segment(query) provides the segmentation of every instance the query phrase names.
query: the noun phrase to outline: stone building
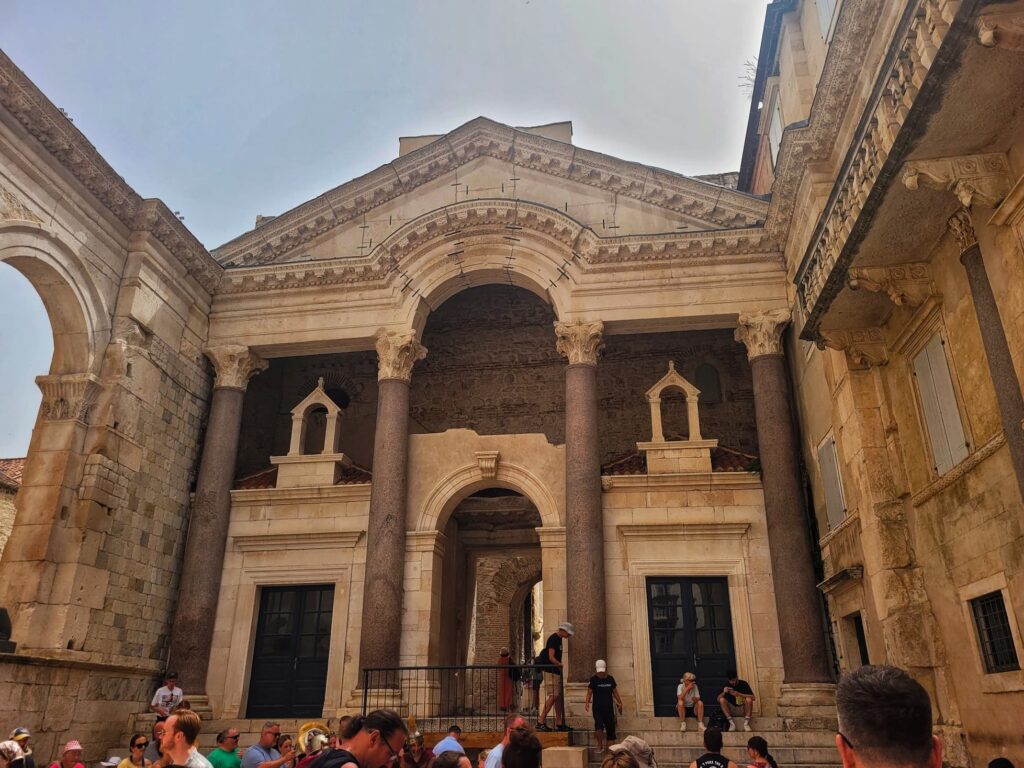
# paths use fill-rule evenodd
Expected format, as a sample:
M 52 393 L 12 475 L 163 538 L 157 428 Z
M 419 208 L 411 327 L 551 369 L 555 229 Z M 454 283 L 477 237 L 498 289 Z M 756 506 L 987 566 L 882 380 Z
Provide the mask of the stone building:
M 523 660 L 563 620 L 577 627 L 567 649 L 569 709 L 577 716 L 594 660 L 605 658 L 619 683 L 632 731 L 646 732 L 673 712 L 675 681 L 692 668 L 711 692 L 734 665 L 758 694 L 754 717 L 795 764 L 835 763 L 829 744 L 834 674 L 870 660 L 907 666 L 932 692 L 950 764 L 981 763 L 1021 742 L 1015 716 L 1024 703 L 1020 640 L 1024 407 L 1016 367 L 1024 348 L 1021 279 L 1024 5 L 963 0 L 775 0 L 768 8 L 740 173 L 693 178 L 576 148 L 569 123 L 517 129 L 480 117 L 443 135 L 401 139 L 396 159 L 208 251 L 160 201 L 141 199 L 11 61 L 0 57 L 0 257 L 26 275 L 44 298 L 56 345 L 17 500 L 17 519 L 0 566 L 0 605 L 11 616 L 13 647 L 0 654 L 0 720 L 30 720 L 44 752 L 71 730 L 89 728 L 96 744 L 117 742 L 167 664 L 178 669 L 191 702 L 219 720 L 331 717 L 360 706 L 365 670 L 492 663 L 503 645 Z
M 8 459 L 0 459 L 0 556 L 13 527 L 15 516 L 15 500 L 20 483 L 24 464 L 24 458 L 12 458 Z

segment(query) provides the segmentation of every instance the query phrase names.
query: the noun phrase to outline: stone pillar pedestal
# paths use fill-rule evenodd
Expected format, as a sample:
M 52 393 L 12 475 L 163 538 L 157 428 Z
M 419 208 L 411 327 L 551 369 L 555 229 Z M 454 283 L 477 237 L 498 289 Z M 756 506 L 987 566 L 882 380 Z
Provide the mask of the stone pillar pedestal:
M 597 359 L 603 347 L 602 322 L 581 323 L 560 323 L 556 324 L 557 350 L 569 360 L 566 376 L 566 561 L 572 565 L 566 570 L 566 596 L 569 621 L 574 625 L 575 633 L 570 641 L 569 664 L 566 682 L 583 682 L 589 680 L 597 659 L 606 657 L 606 619 L 601 476 L 599 439 L 597 424 L 597 394 L 596 371 Z M 545 632 L 552 632 L 555 627 L 546 627 Z
M 169 654 L 169 667 L 179 672 L 181 685 L 191 696 L 206 694 L 206 681 L 222 573 L 222 567 L 230 519 L 230 492 L 234 478 L 244 393 L 250 378 L 267 367 L 267 363 L 243 346 L 225 345 L 204 350 L 215 366 L 216 375 L 185 550 Z
M 789 310 L 777 310 L 755 315 L 741 315 L 735 338 L 746 345 L 752 371 L 755 409 L 769 545 L 786 684 L 812 684 L 811 691 L 825 691 L 819 684 L 832 684 L 833 678 L 826 649 L 820 596 L 817 590 L 812 557 L 812 544 L 807 522 L 799 471 L 799 448 L 796 436 L 781 335 L 790 318 Z M 780 713 L 785 717 L 785 704 L 780 700 Z
M 783 719 L 785 730 L 834 730 L 838 727 L 836 711 L 836 685 L 831 683 L 784 683 L 781 687 L 781 693 L 777 704 L 779 716 Z
M 367 546 L 359 657 L 359 668 L 393 668 L 399 665 L 402 618 L 403 577 L 405 572 L 409 389 L 414 362 L 426 356 L 426 349 L 419 344 L 414 333 L 380 332 L 376 344 L 379 364 L 378 379 L 378 403 L 374 444 L 373 473 L 367 531 Z

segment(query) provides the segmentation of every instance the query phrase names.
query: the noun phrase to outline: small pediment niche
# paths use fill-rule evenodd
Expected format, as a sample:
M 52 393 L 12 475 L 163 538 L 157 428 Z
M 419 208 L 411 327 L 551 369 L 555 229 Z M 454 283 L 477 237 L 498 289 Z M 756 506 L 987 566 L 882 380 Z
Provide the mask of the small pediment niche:
M 710 450 L 717 446 L 717 440 L 704 439 L 701 432 L 699 409 L 700 390 L 679 374 L 676 370 L 674 361 L 669 361 L 667 373 L 647 391 L 646 397 L 650 407 L 651 423 L 651 441 L 637 444 L 639 450 L 645 452 L 649 474 L 711 472 Z M 680 392 L 685 399 L 688 438 L 684 440 L 666 440 L 663 427 L 662 398 L 668 392 Z
M 278 466 L 277 488 L 331 485 L 336 483 L 343 468 L 351 463 L 348 457 L 338 452 L 340 441 L 340 425 L 342 409 L 326 392 L 324 377 L 320 377 L 314 390 L 292 409 L 292 428 L 288 455 L 271 457 L 271 463 Z

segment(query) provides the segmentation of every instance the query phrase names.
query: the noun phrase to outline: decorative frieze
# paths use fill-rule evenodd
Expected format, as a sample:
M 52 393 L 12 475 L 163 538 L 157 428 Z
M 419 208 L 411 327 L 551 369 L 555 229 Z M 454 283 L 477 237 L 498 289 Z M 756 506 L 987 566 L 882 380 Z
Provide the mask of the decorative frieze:
M 42 402 L 40 408 L 40 416 L 45 421 L 74 420 L 87 424 L 102 391 L 103 386 L 98 378 L 91 374 L 69 374 L 67 375 L 46 375 L 36 377 L 36 382 L 42 392 Z
M 792 315 L 788 309 L 777 309 L 757 313 L 741 314 L 738 319 L 738 324 L 734 334 L 736 341 L 744 344 L 747 349 L 748 359 L 752 360 L 763 355 L 783 355 L 782 334 Z
M 251 378 L 268 367 L 268 363 L 243 345 L 224 345 L 204 348 L 204 352 L 214 365 L 216 375 L 214 388 L 229 388 L 245 390 Z
M 600 321 L 587 322 L 581 321 L 574 322 L 555 322 L 556 344 L 556 349 L 558 353 L 567 358 L 570 365 L 580 364 L 595 365 L 603 351 L 605 346 L 603 336 L 604 324 Z
M 910 191 L 923 187 L 951 192 L 958 198 L 962 206 L 969 208 L 975 203 L 994 208 L 1010 189 L 1011 177 L 1008 159 L 1004 152 L 913 161 L 903 164 L 902 182 Z
M 929 266 L 925 263 L 909 263 L 892 266 L 851 269 L 848 272 L 848 286 L 852 291 L 862 290 L 873 293 L 884 294 L 895 306 L 915 308 L 921 305 L 934 291 L 934 285 L 932 281 Z
M 427 349 L 418 342 L 414 331 L 400 332 L 390 332 L 381 330 L 377 335 L 375 344 L 378 357 L 378 381 L 393 379 L 407 382 L 411 381 L 412 370 L 416 361 L 426 358 Z

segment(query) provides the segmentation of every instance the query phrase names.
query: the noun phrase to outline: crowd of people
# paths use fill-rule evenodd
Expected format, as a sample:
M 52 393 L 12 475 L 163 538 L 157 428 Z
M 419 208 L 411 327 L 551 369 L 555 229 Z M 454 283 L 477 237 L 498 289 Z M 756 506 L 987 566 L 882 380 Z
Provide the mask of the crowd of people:
M 186 708 L 171 678 L 153 699 L 158 719 L 150 735 L 135 733 L 127 743 L 128 757 L 113 757 L 99 764 L 104 768 L 541 768 L 543 746 L 527 716 L 512 712 L 505 717 L 503 739 L 491 748 L 479 752 L 475 767 L 462 744 L 462 731 L 456 724 L 430 749 L 421 733 L 412 730 L 398 713 L 384 709 L 340 720 L 335 734 L 316 727 L 303 729 L 301 745 L 272 721 L 264 724 L 257 742 L 243 749 L 238 729 L 227 728 L 216 735 L 216 747 L 205 756 L 198 749 L 202 722 L 198 714 Z M 903 670 L 883 666 L 865 666 L 843 675 L 837 689 L 837 751 L 843 768 L 942 768 L 942 740 L 932 732 L 932 705 L 926 690 Z M 607 746 L 615 737 L 614 708 L 622 713 L 622 702 L 605 664 L 599 661 L 585 700 L 587 709 L 593 707 L 604 768 L 658 768 L 654 748 L 634 734 Z M 723 731 L 712 722 L 705 726 L 696 677 L 689 672 L 682 677 L 677 696 L 681 719 L 692 716 L 701 720 L 705 753 L 690 763 L 689 768 L 779 768 L 763 735 L 750 737 L 744 754 L 736 762 L 723 754 Z M 19 726 L 0 745 L 0 768 L 43 768 L 32 750 L 30 730 Z M 753 697 L 749 686 L 732 673 L 718 701 L 727 720 L 743 711 L 748 720 Z M 71 739 L 48 768 L 82 768 L 82 743 Z M 1009 759 L 1001 755 L 990 762 L 988 768 L 1015 768 Z

